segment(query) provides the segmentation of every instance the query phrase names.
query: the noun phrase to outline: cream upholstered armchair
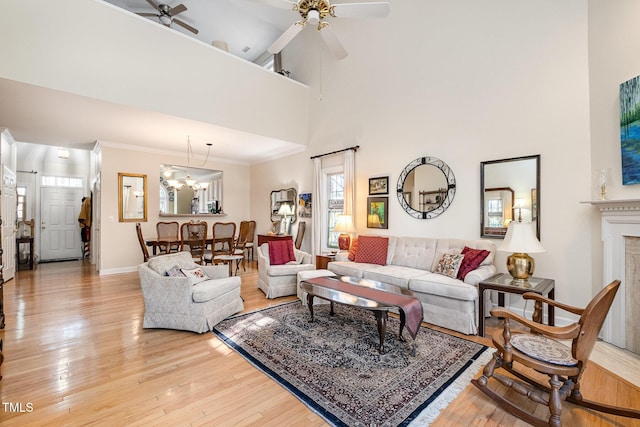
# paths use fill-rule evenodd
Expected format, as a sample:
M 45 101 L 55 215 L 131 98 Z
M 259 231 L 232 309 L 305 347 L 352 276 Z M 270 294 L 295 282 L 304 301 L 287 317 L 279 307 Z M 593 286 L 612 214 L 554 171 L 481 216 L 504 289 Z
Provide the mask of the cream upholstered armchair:
M 241 281 L 240 277 L 228 277 L 228 267 L 224 265 L 210 266 L 200 266 L 195 263 L 189 251 L 156 256 L 138 267 L 145 308 L 143 324 L 143 328 L 160 328 L 186 330 L 200 333 L 211 331 L 214 325 L 226 318 L 244 309 L 243 301 L 240 295 Z M 194 277 L 174 277 L 167 275 L 179 271 L 194 272 L 198 267 L 209 277 L 204 280 Z
M 265 294 L 268 299 L 297 294 L 297 273 L 301 271 L 311 270 L 315 270 L 311 254 L 299 250 L 294 248 L 293 252 L 295 256 L 295 260 L 281 265 L 273 265 L 270 259 L 269 246 L 269 242 L 261 245 L 257 250 L 258 258 L 258 267 L 259 273 L 258 286 Z

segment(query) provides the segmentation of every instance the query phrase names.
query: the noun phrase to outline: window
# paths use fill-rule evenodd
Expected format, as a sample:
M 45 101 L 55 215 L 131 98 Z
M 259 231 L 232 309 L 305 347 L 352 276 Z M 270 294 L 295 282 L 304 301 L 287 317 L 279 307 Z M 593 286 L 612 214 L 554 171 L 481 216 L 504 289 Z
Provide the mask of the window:
M 327 243 L 327 247 L 337 249 L 338 247 L 338 237 L 339 233 L 331 231 L 337 223 L 338 217 L 343 213 L 344 199 L 344 174 L 342 173 L 327 174 L 328 205 L 327 226 L 328 226 Z
M 83 179 L 75 177 L 49 176 L 42 176 L 41 185 L 43 186 L 56 187 L 79 188 L 83 188 Z
M 17 187 L 17 216 L 16 220 L 21 221 L 25 220 L 26 202 L 26 195 L 27 187 Z
M 490 199 L 487 201 L 488 217 L 488 227 L 503 227 L 503 204 L 501 199 Z

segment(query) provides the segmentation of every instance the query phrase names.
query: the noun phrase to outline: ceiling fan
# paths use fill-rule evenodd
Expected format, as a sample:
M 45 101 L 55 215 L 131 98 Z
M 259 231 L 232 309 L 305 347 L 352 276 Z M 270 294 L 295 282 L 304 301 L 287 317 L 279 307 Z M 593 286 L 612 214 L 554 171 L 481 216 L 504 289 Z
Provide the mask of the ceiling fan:
M 267 49 L 269 53 L 275 54 L 280 52 L 307 24 L 316 24 L 322 38 L 328 47 L 338 59 L 343 59 L 348 55 L 329 23 L 323 20 L 328 16 L 339 18 L 386 17 L 389 12 L 389 2 L 342 3 L 331 5 L 329 0 L 300 0 L 296 2 L 291 0 L 262 0 L 276 7 L 286 7 L 298 12 L 303 19 L 294 23 Z
M 180 4 L 174 7 L 162 3 L 158 4 L 155 3 L 151 0 L 145 0 L 159 13 L 137 13 L 138 15 L 146 17 L 156 17 L 159 19 L 160 23 L 168 27 L 173 23 L 181 26 L 187 30 L 195 34 L 198 34 L 198 30 L 179 19 L 174 16 L 187 10 L 187 8 L 184 4 Z

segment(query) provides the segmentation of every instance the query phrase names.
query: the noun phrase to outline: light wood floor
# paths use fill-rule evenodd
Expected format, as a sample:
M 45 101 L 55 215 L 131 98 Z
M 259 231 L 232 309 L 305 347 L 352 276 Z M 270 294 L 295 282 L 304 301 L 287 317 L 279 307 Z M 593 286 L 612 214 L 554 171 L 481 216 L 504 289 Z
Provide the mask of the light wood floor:
M 22 271 L 4 286 L 5 329 L 0 332 L 4 345 L 3 378 L 0 382 L 0 422 L 3 426 L 66 425 L 156 425 L 179 426 L 213 425 L 218 426 L 320 426 L 326 423 L 290 394 L 220 342 L 212 333 L 198 334 L 182 331 L 142 329 L 143 303 L 136 273 L 99 277 L 91 265 L 82 261 L 38 265 L 36 271 Z M 469 386 L 436 420 L 435 426 L 524 426 L 528 425 L 499 409 L 473 386 Z M 612 404 L 640 408 L 640 390 L 618 376 L 612 375 L 592 362 L 587 370 L 582 387 L 585 397 Z M 565 403 L 562 419 L 566 426 L 640 426 L 640 422 L 594 413 Z M 268 301 L 258 289 L 255 262 L 242 277 L 242 291 L 247 311 L 281 303 L 294 297 Z M 489 346 L 489 340 L 476 337 L 466 337 Z M 537 414 L 546 414 L 546 408 L 538 405 Z M 633 363 L 628 369 L 640 371 Z

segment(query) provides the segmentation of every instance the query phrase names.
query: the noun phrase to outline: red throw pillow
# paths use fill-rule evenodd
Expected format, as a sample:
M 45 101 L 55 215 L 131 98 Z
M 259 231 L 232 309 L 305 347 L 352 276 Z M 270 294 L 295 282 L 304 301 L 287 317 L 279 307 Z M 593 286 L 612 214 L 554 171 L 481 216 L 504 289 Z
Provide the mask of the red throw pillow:
M 382 265 L 386 265 L 388 246 L 388 237 L 370 236 L 358 236 L 358 247 L 355 256 L 355 262 L 375 264 Z
M 351 261 L 355 261 L 356 254 L 358 249 L 358 239 L 356 236 L 352 241 L 350 249 L 349 248 L 348 259 Z
M 295 261 L 295 255 L 293 247 L 293 241 L 289 239 L 287 240 L 281 240 L 271 241 L 267 242 L 269 247 L 269 253 L 270 265 L 282 265 L 288 263 L 286 262 Z
M 457 279 L 463 280 L 470 271 L 474 270 L 479 267 L 486 257 L 489 256 L 490 252 L 486 250 L 474 249 L 465 246 L 461 252 L 464 256 L 457 275 Z

